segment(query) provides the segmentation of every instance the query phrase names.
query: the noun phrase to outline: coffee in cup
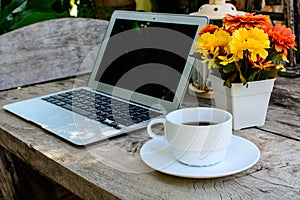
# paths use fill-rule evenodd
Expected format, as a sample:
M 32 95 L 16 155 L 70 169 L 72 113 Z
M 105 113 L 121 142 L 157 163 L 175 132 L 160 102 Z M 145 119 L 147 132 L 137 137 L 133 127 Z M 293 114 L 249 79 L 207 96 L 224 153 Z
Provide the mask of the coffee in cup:
M 192 108 L 187 108 L 181 109 L 171 112 L 164 118 L 160 118 L 152 119 L 148 125 L 147 128 L 148 135 L 154 139 L 167 140 L 171 148 L 172 153 L 177 160 L 182 163 L 193 166 L 208 166 L 213 165 L 223 160 L 226 155 L 227 149 L 231 142 L 232 132 L 232 115 L 228 112 L 222 109 L 207 107 L 196 107 Z M 152 128 L 153 124 L 163 124 L 164 128 L 164 134 L 160 135 L 153 133 Z

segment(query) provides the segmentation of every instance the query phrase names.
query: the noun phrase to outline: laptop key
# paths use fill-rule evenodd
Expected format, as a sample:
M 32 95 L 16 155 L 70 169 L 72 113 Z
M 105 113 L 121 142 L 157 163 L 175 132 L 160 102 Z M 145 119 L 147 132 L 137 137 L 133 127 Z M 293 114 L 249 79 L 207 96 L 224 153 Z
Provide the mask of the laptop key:
M 135 118 L 131 120 L 135 123 L 139 123 L 145 120 L 139 118 Z
M 62 101 L 55 103 L 56 105 L 61 106 L 65 105 L 65 102 L 60 102 Z
M 91 114 L 87 116 L 89 118 L 95 120 L 97 120 L 97 115 L 95 114 Z
M 112 127 L 116 129 L 121 129 L 120 124 L 125 126 L 129 126 L 135 124 L 148 120 L 152 117 L 158 115 L 157 113 L 150 111 L 146 108 L 131 104 L 115 99 L 99 94 L 95 94 L 89 91 L 83 90 L 78 90 L 76 91 L 63 93 L 49 97 L 44 98 L 44 100 L 57 105 L 61 107 L 69 110 Z
M 46 97 L 42 99 L 51 103 L 53 103 L 57 101 L 55 98 L 50 97 Z
M 86 111 L 79 108 L 73 106 L 69 104 L 66 104 L 61 106 L 62 107 L 69 110 L 74 112 L 78 114 L 80 114 L 86 116 L 90 115 L 90 113 Z
M 105 118 L 101 116 L 97 116 L 96 120 L 100 122 L 105 121 L 106 118 Z
M 116 120 L 116 122 L 125 126 L 129 126 L 134 124 L 132 120 L 123 119 L 120 119 Z

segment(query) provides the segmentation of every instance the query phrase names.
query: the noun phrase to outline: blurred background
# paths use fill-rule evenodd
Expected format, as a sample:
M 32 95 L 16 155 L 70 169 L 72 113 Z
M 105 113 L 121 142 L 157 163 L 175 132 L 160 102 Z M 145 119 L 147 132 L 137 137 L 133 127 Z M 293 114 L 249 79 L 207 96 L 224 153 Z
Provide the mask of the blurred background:
M 204 4 L 208 4 L 209 0 L 41 0 L 0 0 L 0 35 L 27 25 L 41 21 L 59 18 L 68 17 L 96 18 L 101 19 L 108 20 L 115 9 L 127 10 L 146 11 L 170 13 L 174 13 L 189 14 L 193 12 L 197 12 L 200 7 Z M 299 49 L 299 39 L 300 27 L 299 23 L 300 19 L 299 15 L 300 9 L 300 0 L 226 0 L 226 3 L 231 3 L 240 11 L 244 11 L 260 13 L 270 15 L 273 23 L 280 23 L 285 24 L 292 29 L 297 37 L 298 49 Z M 299 50 L 293 56 L 292 66 L 296 63 L 299 69 L 300 57 Z M 214 2 L 214 0 L 209 1 Z

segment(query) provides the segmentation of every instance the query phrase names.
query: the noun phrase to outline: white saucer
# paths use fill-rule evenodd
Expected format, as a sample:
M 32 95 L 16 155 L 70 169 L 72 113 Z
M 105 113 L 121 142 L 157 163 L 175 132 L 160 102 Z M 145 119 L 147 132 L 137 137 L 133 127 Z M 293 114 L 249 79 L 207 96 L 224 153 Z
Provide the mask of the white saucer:
M 233 136 L 232 141 L 228 149 L 227 154 L 224 160 L 217 164 L 212 166 L 203 167 L 199 167 L 189 166 L 181 163 L 176 160 L 173 156 L 170 151 L 168 142 L 163 140 L 152 139 L 144 144 L 140 151 L 141 158 L 148 166 L 158 171 L 168 174 L 182 177 L 191 178 L 212 178 L 221 177 L 237 173 L 245 170 L 251 167 L 258 161 L 260 156 L 260 152 L 256 145 L 249 141 L 243 138 L 237 136 Z

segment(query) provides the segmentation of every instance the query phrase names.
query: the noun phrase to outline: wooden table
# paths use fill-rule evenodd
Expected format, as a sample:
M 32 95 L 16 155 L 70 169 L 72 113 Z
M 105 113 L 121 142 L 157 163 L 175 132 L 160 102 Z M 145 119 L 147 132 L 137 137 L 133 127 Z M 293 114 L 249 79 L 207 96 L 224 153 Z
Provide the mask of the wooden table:
M 139 150 L 148 139 L 145 129 L 130 134 L 85 147 L 76 147 L 46 132 L 40 128 L 17 117 L 3 110 L 2 105 L 78 86 L 84 85 L 87 79 L 83 77 L 78 78 L 56 81 L 15 89 L 8 90 L 0 92 L 0 145 L 27 165 L 34 169 L 34 173 L 39 173 L 48 179 L 62 186 L 82 199 L 203 199 L 300 199 L 300 193 L 300 105 L 299 78 L 277 78 L 270 102 L 266 123 L 262 128 L 255 127 L 233 132 L 233 134 L 246 138 L 254 143 L 259 147 L 261 154 L 260 160 L 252 168 L 237 174 L 220 178 L 210 179 L 194 179 L 182 178 L 164 174 L 153 170 L 146 166 L 140 159 Z M 186 93 L 182 106 L 185 107 L 210 104 L 210 100 L 198 99 Z M 9 182 L 12 173 L 9 168 L 7 174 L 1 175 Z M 2 188 L 5 188 L 2 181 Z

